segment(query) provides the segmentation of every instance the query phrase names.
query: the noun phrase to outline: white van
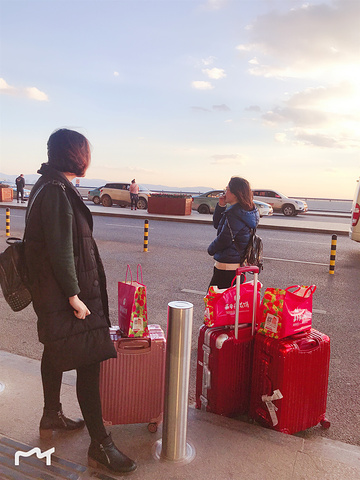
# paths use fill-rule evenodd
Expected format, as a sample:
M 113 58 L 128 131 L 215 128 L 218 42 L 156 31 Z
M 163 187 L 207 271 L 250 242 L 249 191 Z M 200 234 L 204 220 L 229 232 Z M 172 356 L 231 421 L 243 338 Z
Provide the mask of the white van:
M 351 224 L 349 234 L 350 239 L 354 240 L 355 241 L 360 242 L 360 178 L 357 180 L 358 184 L 356 189 L 351 211 L 352 215 L 351 220 Z

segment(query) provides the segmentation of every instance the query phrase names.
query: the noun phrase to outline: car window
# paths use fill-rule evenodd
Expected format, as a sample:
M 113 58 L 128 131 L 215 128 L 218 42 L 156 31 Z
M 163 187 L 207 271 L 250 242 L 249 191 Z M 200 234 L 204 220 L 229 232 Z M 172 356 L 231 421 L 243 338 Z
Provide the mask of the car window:
M 206 196 L 209 198 L 219 198 L 223 193 L 223 191 L 213 191 L 215 192 L 211 192 Z

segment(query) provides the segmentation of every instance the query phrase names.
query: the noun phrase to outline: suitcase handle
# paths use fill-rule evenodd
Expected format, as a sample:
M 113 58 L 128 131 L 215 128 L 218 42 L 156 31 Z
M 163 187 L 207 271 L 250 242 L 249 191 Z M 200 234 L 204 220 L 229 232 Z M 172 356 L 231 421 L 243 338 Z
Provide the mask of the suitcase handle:
M 241 274 L 241 273 L 250 272 L 255 273 L 259 273 L 259 267 L 249 265 L 251 266 L 246 266 L 237 268 L 236 270 L 236 274 L 237 276 Z
M 308 338 L 307 333 L 309 332 L 300 332 L 296 334 L 295 334 L 289 337 L 295 340 L 300 351 L 307 351 L 315 349 L 320 345 L 320 341 L 316 338 Z
M 251 334 L 253 338 L 255 331 L 255 326 L 257 307 L 257 293 L 258 281 L 259 267 L 255 266 L 246 266 L 244 267 L 237 268 L 236 273 L 236 295 L 235 318 L 235 339 L 238 340 L 239 318 L 240 291 L 240 278 L 242 273 L 247 272 L 254 272 L 254 291 L 253 302 L 252 321 L 251 325 L 252 327 Z
M 150 348 L 150 341 L 149 339 L 139 338 L 121 338 L 118 342 L 117 349 L 120 350 L 131 350 L 135 352 L 138 351 L 142 351 L 146 349 Z

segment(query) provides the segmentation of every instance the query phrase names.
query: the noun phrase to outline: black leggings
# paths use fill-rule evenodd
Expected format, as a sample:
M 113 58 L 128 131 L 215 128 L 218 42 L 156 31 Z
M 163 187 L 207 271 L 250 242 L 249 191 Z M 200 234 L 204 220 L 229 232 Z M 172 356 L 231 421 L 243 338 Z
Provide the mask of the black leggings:
M 77 369 L 77 377 L 76 388 L 77 396 L 81 411 L 91 438 L 100 442 L 108 435 L 103 423 L 99 386 L 100 363 L 91 364 Z M 60 407 L 60 393 L 63 373 L 54 368 L 45 348 L 43 354 L 41 364 L 41 372 L 44 396 L 44 408 L 48 410 L 54 410 L 58 411 Z

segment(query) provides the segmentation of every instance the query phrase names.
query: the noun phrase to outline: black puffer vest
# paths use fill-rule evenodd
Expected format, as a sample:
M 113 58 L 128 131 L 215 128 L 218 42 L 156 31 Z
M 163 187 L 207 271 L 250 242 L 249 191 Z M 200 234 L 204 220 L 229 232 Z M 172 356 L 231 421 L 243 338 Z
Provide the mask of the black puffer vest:
M 25 253 L 34 309 L 38 318 L 38 338 L 45 346 L 53 362 L 60 370 L 65 371 L 105 360 L 117 356 L 109 334 L 109 314 L 105 272 L 92 234 L 93 224 L 91 213 L 72 184 L 58 172 L 44 163 L 39 172 L 42 176 L 33 187 L 29 202 L 40 187 L 44 185 L 34 201 L 26 223 L 25 244 Z M 73 245 L 76 273 L 80 290 L 79 297 L 92 313 L 83 320 L 76 318 L 67 298 L 61 289 L 55 277 L 49 260 L 51 253 L 47 251 L 44 234 L 44 227 L 41 215 L 42 203 L 45 190 L 47 190 L 47 199 L 52 190 L 61 188 L 65 201 L 69 200 L 73 213 L 72 227 L 73 235 Z

